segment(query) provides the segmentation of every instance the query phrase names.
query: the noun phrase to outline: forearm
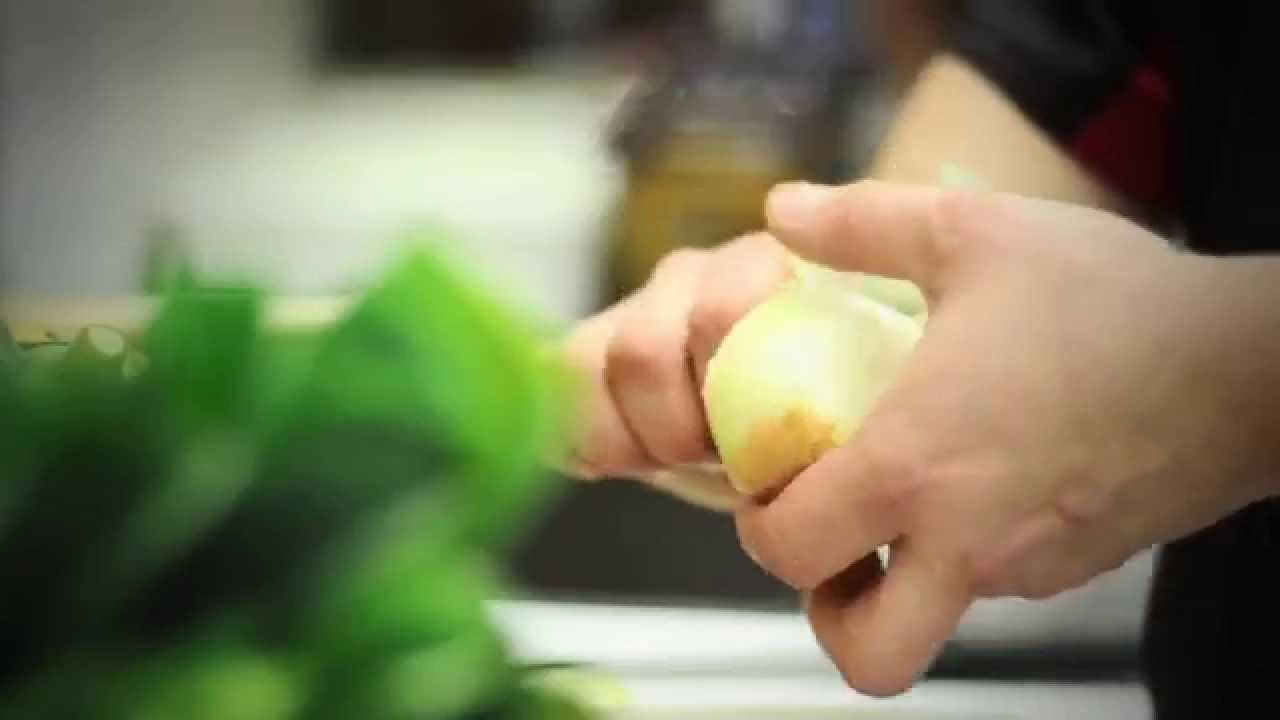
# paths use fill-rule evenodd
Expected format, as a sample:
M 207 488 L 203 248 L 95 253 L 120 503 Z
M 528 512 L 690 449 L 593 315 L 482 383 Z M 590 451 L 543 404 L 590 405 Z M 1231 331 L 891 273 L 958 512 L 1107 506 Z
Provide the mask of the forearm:
M 938 184 L 946 182 L 948 166 L 973 174 L 985 189 L 1011 192 L 1128 213 L 1132 211 L 1123 198 L 1109 191 L 1036 127 L 1018 108 L 982 75 L 957 58 L 940 54 L 927 65 L 905 98 L 874 159 L 867 175 L 884 181 Z

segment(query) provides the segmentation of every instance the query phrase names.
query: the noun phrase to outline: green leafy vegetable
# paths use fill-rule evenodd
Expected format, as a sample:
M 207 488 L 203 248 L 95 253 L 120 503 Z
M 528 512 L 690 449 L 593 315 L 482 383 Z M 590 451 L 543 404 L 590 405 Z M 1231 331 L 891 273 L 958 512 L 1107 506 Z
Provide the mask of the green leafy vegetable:
M 563 435 L 567 384 L 542 350 L 532 324 L 437 255 L 422 250 L 401 259 L 342 319 L 319 331 L 280 330 L 264 324 L 270 295 L 255 287 L 203 285 L 185 270 L 157 286 L 166 292 L 160 314 L 136 336 L 105 327 L 86 327 L 70 342 L 21 346 L 0 335 L 0 588 L 0 716 L 211 720 L 544 718 L 554 720 L 587 716 L 578 703 L 524 682 L 484 609 L 499 588 L 498 558 L 556 489 L 541 462 Z

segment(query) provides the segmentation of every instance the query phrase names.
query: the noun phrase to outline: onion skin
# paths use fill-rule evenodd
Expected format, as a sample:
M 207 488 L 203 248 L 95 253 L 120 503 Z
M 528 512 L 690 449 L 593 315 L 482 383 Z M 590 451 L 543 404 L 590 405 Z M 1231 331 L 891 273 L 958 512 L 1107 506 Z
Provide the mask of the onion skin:
M 910 281 L 892 277 L 856 272 L 847 272 L 835 270 L 791 254 L 788 260 L 794 276 L 800 284 L 811 287 L 823 287 L 862 295 L 907 315 L 917 315 L 927 310 L 927 302 L 924 294 L 917 285 Z
M 868 295 L 825 283 L 797 283 L 786 287 L 738 320 L 709 362 L 702 392 L 709 428 L 732 488 L 746 496 L 761 497 L 775 492 L 828 451 L 847 442 L 894 379 L 924 330 L 918 313 L 904 312 Z

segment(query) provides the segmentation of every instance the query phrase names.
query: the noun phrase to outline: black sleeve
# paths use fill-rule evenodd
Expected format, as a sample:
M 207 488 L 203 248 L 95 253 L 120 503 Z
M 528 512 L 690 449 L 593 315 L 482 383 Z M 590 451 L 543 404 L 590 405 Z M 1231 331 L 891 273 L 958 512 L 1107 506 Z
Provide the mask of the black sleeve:
M 949 38 L 949 50 L 987 77 L 1037 124 L 1060 142 L 1069 140 L 1098 113 L 1112 95 L 1122 88 L 1142 63 L 1157 32 L 1156 0 L 967 0 Z

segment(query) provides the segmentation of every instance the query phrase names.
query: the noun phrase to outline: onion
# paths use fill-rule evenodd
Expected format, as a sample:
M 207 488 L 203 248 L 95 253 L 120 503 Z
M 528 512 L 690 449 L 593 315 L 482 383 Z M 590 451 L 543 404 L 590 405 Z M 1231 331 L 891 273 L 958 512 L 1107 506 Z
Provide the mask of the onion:
M 797 259 L 795 280 L 742 317 L 729 332 L 709 362 L 702 391 L 709 428 L 731 486 L 746 497 L 773 492 L 828 451 L 847 442 L 898 373 L 921 336 L 927 311 L 923 295 L 910 282 L 874 276 L 838 273 Z

